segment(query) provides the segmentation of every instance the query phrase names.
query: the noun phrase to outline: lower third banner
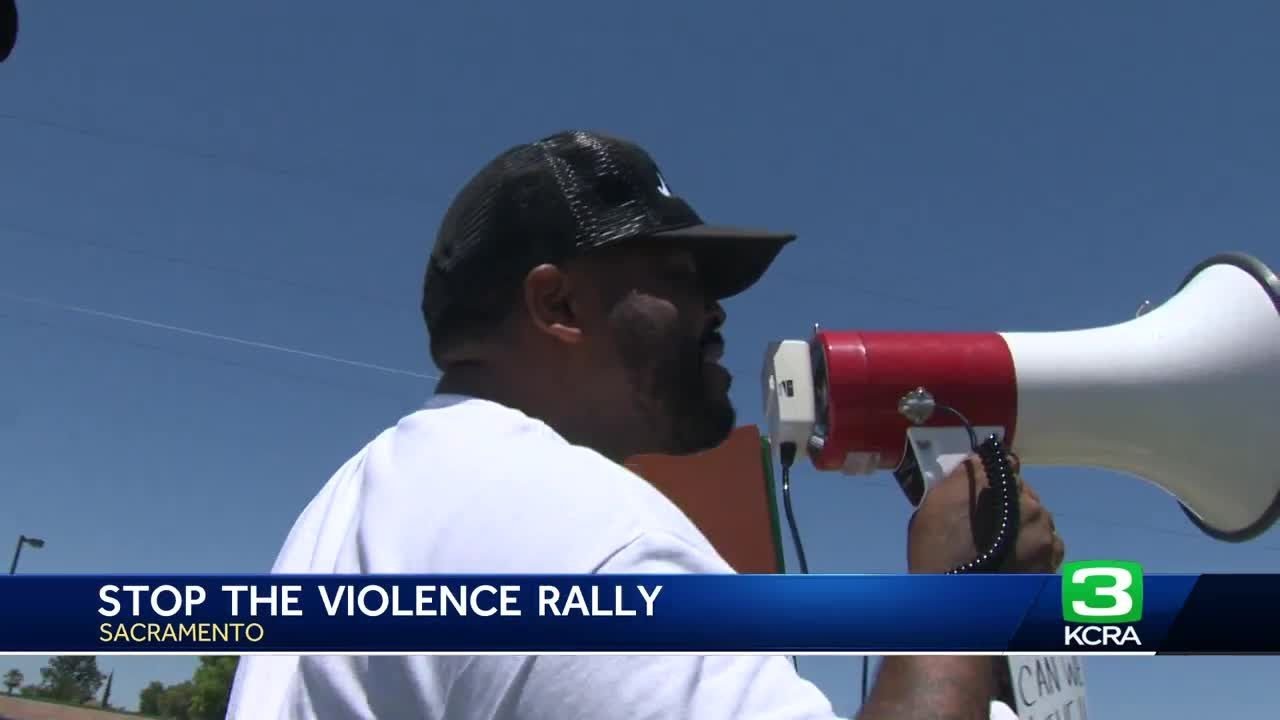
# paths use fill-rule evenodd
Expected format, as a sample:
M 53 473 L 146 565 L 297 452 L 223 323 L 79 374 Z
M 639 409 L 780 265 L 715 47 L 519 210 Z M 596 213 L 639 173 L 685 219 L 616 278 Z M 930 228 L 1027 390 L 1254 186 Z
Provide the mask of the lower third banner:
M 919 575 L 437 576 L 12 576 L 0 578 L 0 654 L 485 654 L 614 653 L 871 654 L 1115 654 L 1280 653 L 1280 628 L 1272 613 L 1280 603 L 1280 575 L 1146 575 L 1132 562 L 1069 563 L 1062 575 Z

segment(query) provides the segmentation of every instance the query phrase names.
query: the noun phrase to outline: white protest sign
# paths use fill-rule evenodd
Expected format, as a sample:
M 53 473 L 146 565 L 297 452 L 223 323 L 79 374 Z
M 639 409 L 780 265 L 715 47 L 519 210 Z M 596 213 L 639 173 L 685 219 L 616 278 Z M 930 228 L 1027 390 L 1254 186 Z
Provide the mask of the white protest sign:
M 1044 656 L 1009 656 L 1008 660 L 1012 688 L 1019 720 L 1087 720 L 1086 701 L 1086 688 L 1082 661 L 1080 657 Z

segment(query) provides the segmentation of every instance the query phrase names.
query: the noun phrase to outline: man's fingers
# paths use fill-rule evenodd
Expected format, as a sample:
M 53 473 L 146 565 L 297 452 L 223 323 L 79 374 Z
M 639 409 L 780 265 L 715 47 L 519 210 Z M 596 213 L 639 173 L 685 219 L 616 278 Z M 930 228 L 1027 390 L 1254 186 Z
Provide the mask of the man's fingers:
M 962 464 L 966 479 L 967 485 L 974 494 L 978 493 L 988 485 L 980 458 L 971 455 L 964 460 Z
M 1019 501 L 1021 521 L 1026 525 L 1032 525 L 1040 521 L 1042 517 L 1045 513 L 1044 508 L 1039 499 L 1031 493 L 1023 493 Z
M 1020 534 L 1015 548 L 1016 564 L 1025 571 L 1049 573 L 1056 573 L 1060 567 L 1065 555 L 1065 546 L 1061 538 L 1048 532 L 1042 527 L 1037 527 Z
M 1050 573 L 1057 572 L 1065 555 L 1065 547 L 1061 538 L 1057 535 L 1052 514 L 1035 498 L 1028 494 L 1021 496 L 1020 508 L 1019 529 L 1015 549 L 1018 566 L 1028 570 Z
M 1025 571 L 1051 573 L 1058 572 L 1065 558 L 1065 542 L 1057 535 L 1054 517 L 1044 506 L 1038 492 L 1021 478 L 1021 459 L 1011 451 L 1008 466 L 1017 481 L 1019 513 L 1019 528 L 1013 553 L 1006 561 L 1007 566 Z M 963 461 L 964 473 L 954 473 L 967 478 L 970 490 L 979 492 L 987 499 L 984 506 L 992 514 L 996 512 L 999 502 L 991 488 L 991 479 L 986 476 L 981 456 L 974 453 Z M 983 533 L 978 530 L 994 518 L 975 514 L 971 516 L 975 543 L 980 545 Z
M 1008 452 L 1008 455 L 1010 466 L 1015 475 L 1020 473 L 1021 469 L 1021 462 L 1016 453 Z
M 1055 573 L 1059 571 L 1065 558 L 1065 544 L 1062 538 L 1054 531 L 1053 538 L 1053 552 L 1052 571 Z

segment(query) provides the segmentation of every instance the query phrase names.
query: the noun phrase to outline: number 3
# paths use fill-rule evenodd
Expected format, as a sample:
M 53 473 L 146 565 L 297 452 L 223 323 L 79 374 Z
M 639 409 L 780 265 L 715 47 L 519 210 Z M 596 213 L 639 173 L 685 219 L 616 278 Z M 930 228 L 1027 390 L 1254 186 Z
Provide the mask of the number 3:
M 1082 616 L 1103 617 L 1124 616 L 1133 609 L 1133 599 L 1127 591 L 1132 585 L 1132 575 L 1127 569 L 1102 567 L 1080 568 L 1071 574 L 1071 582 L 1078 585 L 1084 583 L 1089 577 L 1105 577 L 1113 581 L 1110 585 L 1093 587 L 1094 597 L 1108 597 L 1113 599 L 1113 603 L 1104 607 L 1096 607 L 1083 600 L 1072 600 L 1073 611 Z

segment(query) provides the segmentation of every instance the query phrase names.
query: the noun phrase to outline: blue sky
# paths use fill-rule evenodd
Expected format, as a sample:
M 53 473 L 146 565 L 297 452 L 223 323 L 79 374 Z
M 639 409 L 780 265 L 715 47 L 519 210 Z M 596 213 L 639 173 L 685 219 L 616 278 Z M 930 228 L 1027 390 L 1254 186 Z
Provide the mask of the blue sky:
M 640 140 L 656 154 L 670 185 L 712 220 L 790 229 L 801 235 L 763 282 L 728 305 L 727 357 L 743 422 L 760 422 L 759 362 L 768 339 L 806 336 L 813 323 L 845 328 L 1059 330 L 1123 322 L 1144 299 L 1164 299 L 1197 261 L 1222 250 L 1244 250 L 1280 266 L 1275 190 L 1280 180 L 1280 96 L 1273 92 L 1280 7 L 1260 2 L 1107 4 L 647 2 L 287 3 L 21 2 L 23 32 L 17 52 L 0 68 L 0 390 L 0 548 L 22 532 L 48 539 L 45 549 L 25 553 L 20 572 L 249 572 L 266 570 L 296 513 L 344 459 L 433 390 L 417 305 L 422 265 L 446 202 L 470 173 L 501 148 L 571 126 L 602 129 Z M 1280 535 L 1234 547 L 1200 536 L 1159 488 L 1102 471 L 1028 468 L 1027 475 L 1056 514 L 1072 559 L 1123 556 L 1160 572 L 1273 571 L 1280 562 Z M 1236 716 L 1264 710 L 1267 694 L 1239 689 L 1274 681 L 1280 659 L 1223 658 L 1089 659 L 1090 707 L 1098 717 Z M 887 477 L 847 478 L 797 470 L 794 502 L 813 572 L 900 572 L 908 506 Z M 189 677 L 194 658 L 101 658 L 116 674 L 113 700 L 133 704 L 146 682 Z M 823 657 L 799 664 L 847 716 L 857 710 L 859 660 Z M 395 373 L 68 310 L 72 306 L 408 371 Z M 0 658 L 35 679 L 43 658 Z

